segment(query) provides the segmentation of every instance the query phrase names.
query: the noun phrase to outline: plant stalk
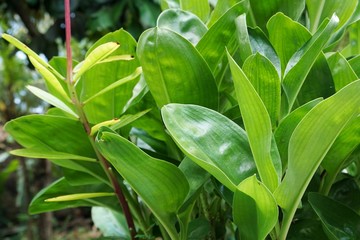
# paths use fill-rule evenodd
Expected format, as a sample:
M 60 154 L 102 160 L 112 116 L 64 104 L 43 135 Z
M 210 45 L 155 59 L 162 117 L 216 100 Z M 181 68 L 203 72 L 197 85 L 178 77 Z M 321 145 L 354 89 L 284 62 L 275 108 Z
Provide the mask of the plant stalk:
M 68 87 L 71 97 L 73 103 L 79 115 L 79 118 L 93 146 L 95 152 L 101 165 L 109 179 L 113 187 L 115 193 L 118 199 L 121 206 L 127 222 L 131 238 L 134 240 L 136 237 L 136 230 L 134 222 L 130 210 L 128 203 L 125 197 L 113 171 L 110 165 L 106 159 L 102 156 L 95 146 L 94 139 L 90 136 L 91 128 L 77 95 L 75 89 L 73 82 L 72 65 L 71 35 L 71 30 L 70 7 L 70 0 L 64 0 L 65 8 L 65 14 L 66 36 L 66 45 L 67 67 L 67 83 Z

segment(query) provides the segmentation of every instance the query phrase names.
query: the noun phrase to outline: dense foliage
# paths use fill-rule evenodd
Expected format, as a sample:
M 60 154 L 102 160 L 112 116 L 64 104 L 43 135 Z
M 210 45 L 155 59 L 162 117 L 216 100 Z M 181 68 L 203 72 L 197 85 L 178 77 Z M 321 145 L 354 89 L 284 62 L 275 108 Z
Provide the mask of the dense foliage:
M 28 90 L 53 106 L 45 115 L 28 115 L 8 122 L 5 128 L 23 148 L 11 152 L 17 156 L 49 159 L 63 169 L 64 176 L 39 192 L 30 204 L 29 211 L 33 214 L 80 206 L 91 206 L 94 223 L 101 229 L 104 235 L 126 239 L 151 239 L 158 237 L 169 239 L 354 239 L 360 236 L 359 172 L 360 114 L 360 53 L 356 37 L 359 31 L 360 5 L 357 0 L 349 0 L 345 5 L 340 1 L 300 1 L 274 0 L 265 2 L 253 0 L 232 1 L 184 0 L 161 1 L 163 10 L 157 20 L 157 26 L 142 33 L 138 42 L 126 31 L 122 29 L 106 34 L 91 47 L 83 61 L 56 57 L 47 62 L 10 35 L 3 34 L 3 38 L 25 52 L 34 66 L 44 78 L 47 90 L 28 85 Z

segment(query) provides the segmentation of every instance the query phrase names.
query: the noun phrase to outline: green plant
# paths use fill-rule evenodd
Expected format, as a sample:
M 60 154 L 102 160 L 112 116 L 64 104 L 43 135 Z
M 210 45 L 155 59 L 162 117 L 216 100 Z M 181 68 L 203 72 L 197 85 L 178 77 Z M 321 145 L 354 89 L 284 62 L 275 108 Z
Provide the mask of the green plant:
M 56 58 L 47 63 L 15 39 L 6 34 L 2 36 L 25 52 L 46 81 L 48 92 L 32 87 L 27 87 L 33 93 L 54 106 L 47 114 L 26 116 L 7 123 L 6 130 L 25 148 L 12 151 L 17 156 L 48 158 L 64 169 L 64 177 L 43 190 L 33 200 L 30 206 L 31 214 L 78 206 L 94 206 L 94 220 L 107 236 L 148 239 L 160 236 L 164 239 L 356 239 L 359 235 L 359 173 L 360 113 L 359 48 L 350 44 L 353 36 L 357 36 L 360 5 L 357 0 L 349 1 L 346 5 L 338 1 L 298 1 L 294 3 L 284 0 L 262 2 L 253 0 L 233 1 L 218 1 L 213 10 L 207 1 L 169 1 L 161 1 L 164 10 L 158 18 L 157 26 L 144 32 L 137 43 L 128 33 L 122 30 L 107 34 L 92 46 L 83 62 L 71 61 L 71 50 L 68 45 L 68 59 Z M 100 216 L 114 223 L 114 227 L 108 228 Z M 129 232 L 122 231 L 126 221 Z

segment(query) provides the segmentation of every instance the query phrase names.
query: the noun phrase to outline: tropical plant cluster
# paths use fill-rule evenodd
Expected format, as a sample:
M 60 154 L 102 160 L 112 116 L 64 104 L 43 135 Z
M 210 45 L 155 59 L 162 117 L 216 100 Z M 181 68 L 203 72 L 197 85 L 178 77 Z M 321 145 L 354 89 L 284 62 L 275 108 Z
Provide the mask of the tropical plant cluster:
M 30 213 L 35 214 L 72 207 L 91 206 L 93 221 L 105 236 L 129 239 L 242 239 L 358 239 L 360 235 L 359 145 L 360 141 L 360 49 L 358 41 L 359 31 L 360 5 L 358 0 L 339 1 L 237 0 L 210 1 L 206 0 L 162 0 L 163 11 L 157 19 L 157 26 L 143 32 L 137 42 L 125 29 L 106 34 L 89 49 L 84 60 L 71 59 L 71 50 L 68 44 L 68 57 L 55 57 L 47 62 L 12 36 L 3 33 L 3 38 L 27 54 L 31 62 L 44 79 L 47 90 L 28 85 L 27 90 L 53 106 L 44 115 L 28 115 L 8 122 L 5 128 L 23 148 L 11 151 L 15 155 L 30 158 L 45 158 L 62 168 L 64 176 L 38 193 L 29 206 Z

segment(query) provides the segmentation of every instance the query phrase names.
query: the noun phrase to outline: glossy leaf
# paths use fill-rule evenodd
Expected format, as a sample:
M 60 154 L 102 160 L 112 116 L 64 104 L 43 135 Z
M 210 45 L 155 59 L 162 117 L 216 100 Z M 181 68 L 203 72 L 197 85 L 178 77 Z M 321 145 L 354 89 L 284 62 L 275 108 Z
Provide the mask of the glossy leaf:
M 348 122 L 355 118 L 360 112 L 360 96 L 358 93 L 360 90 L 360 81 L 356 81 L 348 85 L 331 97 L 320 103 L 307 113 L 295 129 L 290 139 L 289 146 L 289 150 L 288 169 L 282 182 L 276 190 L 274 194 L 278 203 L 284 211 L 284 226 L 281 234 L 286 233 L 296 209 L 309 183 L 324 157 L 336 139 Z
M 321 99 L 316 99 L 312 101 L 311 101 L 304 105 L 298 108 L 293 111 L 282 120 L 279 125 L 276 129 L 274 133 L 274 134 L 279 151 L 281 157 L 283 169 L 286 169 L 288 161 L 288 151 L 289 141 L 293 133 L 293 132 L 299 123 L 308 112 L 319 103 L 321 102 Z
M 284 91 L 287 97 L 288 101 L 288 112 L 290 111 L 294 103 L 304 81 L 312 66 L 321 52 L 332 33 L 338 24 L 339 18 L 334 14 L 330 20 L 325 20 L 318 30 L 307 43 L 294 54 L 289 61 L 285 70 L 284 74 L 283 85 Z
M 206 26 L 197 16 L 190 12 L 177 9 L 170 9 L 161 13 L 158 18 L 157 22 L 157 26 L 161 28 L 166 28 L 170 30 L 174 31 L 182 36 L 189 41 L 195 46 L 206 32 L 207 28 Z
M 276 69 L 280 77 L 281 73 L 281 64 L 276 52 L 272 45 L 264 33 L 260 28 L 256 28 L 252 29 L 250 28 L 248 29 L 249 33 L 249 37 L 252 50 L 253 54 L 258 52 L 269 59 Z
M 68 113 L 77 118 L 78 118 L 78 116 L 75 112 L 59 99 L 54 96 L 51 94 L 36 87 L 32 86 L 27 86 L 27 89 L 35 95 L 44 101 Z
M 160 0 L 161 6 L 162 9 L 173 8 L 179 8 L 180 6 L 180 0 Z
M 165 125 L 171 136 L 183 152 L 193 161 L 212 175 L 229 189 L 235 191 L 236 186 L 243 180 L 256 172 L 255 165 L 251 153 L 246 134 L 239 126 L 219 113 L 203 107 L 194 105 L 168 104 L 162 108 L 162 115 Z
M 108 207 L 114 209 L 118 208 L 117 199 L 114 195 L 90 199 L 86 198 L 73 200 L 71 201 L 58 202 L 44 201 L 47 199 L 54 198 L 62 195 L 71 194 L 76 194 L 80 192 L 85 193 L 90 193 L 98 192 L 106 190 L 107 191 L 112 192 L 112 189 L 104 184 L 97 184 L 78 186 L 75 187 L 70 185 L 63 177 L 40 191 L 33 199 L 30 204 L 29 209 L 30 214 L 36 214 L 50 211 L 54 211 L 63 209 L 76 207 L 83 206 L 99 206 Z
M 64 152 L 85 157 L 94 158 L 96 156 L 81 123 L 79 121 L 62 117 L 42 115 L 30 115 L 18 118 L 9 122 L 5 126 L 5 130 L 11 134 L 18 143 L 26 148 L 42 148 L 59 152 Z M 66 129 L 66 131 L 61 131 L 61 129 Z
M 267 29 L 269 33 L 269 39 L 276 52 L 279 57 L 281 63 L 282 75 L 284 72 L 287 64 L 291 57 L 298 49 L 305 44 L 308 39 L 310 39 L 311 35 L 306 28 L 299 23 L 293 20 L 287 16 L 282 13 L 278 13 L 271 17 L 267 24 Z
M 24 149 L 20 149 L 12 150 L 10 153 L 14 155 L 23 157 L 32 158 L 52 159 L 65 160 L 76 160 L 83 161 L 96 162 L 97 160 L 93 158 L 85 157 L 77 155 L 61 152 L 51 150 L 42 148 L 26 148 Z
M 318 28 L 321 22 L 327 18 L 329 18 L 335 13 L 340 18 L 339 24 L 337 28 L 339 28 L 345 24 L 349 20 L 356 8 L 358 1 L 356 0 L 348 0 L 345 5 L 344 2 L 335 0 L 324 0 L 320 1 L 316 0 L 306 0 L 306 5 L 310 20 L 310 31 L 315 32 Z
M 243 71 L 260 97 L 265 106 L 271 120 L 272 125 L 274 128 L 279 119 L 280 115 L 281 88 L 281 81 L 277 71 L 270 61 L 265 57 L 257 52 L 256 54 L 249 57 L 244 63 L 243 68 L 242 66 Z
M 101 232 L 104 237 L 113 237 L 111 238 L 117 237 L 122 239 L 123 240 L 130 240 L 130 238 L 125 217 L 122 213 L 114 211 L 110 209 L 102 207 L 92 207 L 91 212 L 91 218 L 94 223 L 94 224 Z
M 336 91 L 338 91 L 345 86 L 350 83 L 358 79 L 359 79 L 349 63 L 341 53 L 335 53 L 333 54 L 327 58 L 327 61 L 331 70 L 333 77 Z
M 139 66 L 137 59 L 127 61 L 112 61 L 94 65 L 94 66 L 86 71 L 78 82 L 76 88 L 80 101 L 82 102 L 96 95 L 101 91 L 106 88 L 109 90 L 93 99 L 84 106 L 84 110 L 89 122 L 95 124 L 114 118 L 119 118 L 122 113 L 125 106 L 132 97 L 132 92 L 138 80 L 136 79 L 117 86 L 117 81 L 127 77 L 134 73 Z M 88 51 L 85 60 L 98 47 L 109 42 L 115 43 L 119 43 L 120 45 L 109 57 L 127 55 L 135 56 L 136 48 L 136 42 L 132 36 L 121 28 L 120 30 L 107 34 L 95 43 Z
M 208 18 L 210 13 L 210 6 L 208 0 L 199 0 L 195 1 L 191 0 L 180 0 L 180 6 L 183 10 L 191 12 L 197 15 L 201 20 L 205 22 Z
M 240 232 L 241 238 L 252 240 L 252 239 L 256 240 L 265 239 L 266 237 L 276 224 L 278 219 L 278 210 L 276 202 L 270 191 L 266 188 L 264 184 L 257 180 L 255 175 L 246 179 L 239 184 L 235 192 L 233 202 L 233 216 L 234 222 L 238 227 Z
M 167 162 L 155 159 L 147 155 L 134 145 L 125 139 L 116 134 L 104 131 L 100 131 L 97 137 L 96 144 L 102 154 L 114 167 L 137 193 L 165 228 L 172 239 L 178 239 L 175 226 L 176 218 L 176 213 L 183 202 L 189 190 L 189 186 L 183 173 L 175 166 Z
M 154 28 L 144 32 L 140 38 L 137 52 L 142 65 L 145 78 L 151 92 L 158 106 L 161 107 L 166 104 L 174 102 L 181 103 L 191 103 L 200 105 L 215 109 L 217 109 L 218 103 L 218 96 L 217 89 L 214 78 L 209 68 L 203 58 L 190 42 L 174 32 L 164 28 Z
M 222 62 L 222 58 L 225 57 L 225 48 L 230 47 L 229 44 L 232 40 L 235 40 L 235 33 L 236 29 L 235 20 L 238 16 L 246 12 L 248 8 L 248 1 L 241 1 L 235 5 L 228 10 L 211 26 L 207 32 L 199 42 L 196 46 L 197 49 L 206 61 L 210 68 L 212 72 L 216 75 L 218 65 Z M 233 49 L 227 49 L 232 53 L 234 52 L 235 48 Z
M 84 72 L 88 71 L 90 69 L 95 65 L 105 59 L 118 48 L 119 48 L 119 43 L 115 42 L 108 42 L 98 46 L 86 56 L 85 60 L 77 65 L 73 71 L 74 71 L 74 76 L 73 78 L 75 83 L 82 76 Z
M 263 102 L 253 86 L 243 71 L 239 67 L 229 54 L 228 56 L 229 62 L 238 101 L 242 117 L 249 140 L 250 145 L 254 158 L 258 172 L 263 183 L 273 192 L 278 185 L 281 174 L 281 162 L 275 162 L 274 164 L 271 155 L 271 142 L 273 137 L 270 117 Z
M 323 224 L 324 229 L 329 239 L 357 239 L 358 236 L 360 236 L 360 215 L 357 214 L 352 210 L 341 203 L 333 200 L 325 196 L 315 193 L 310 193 L 308 197 L 311 205 Z
M 213 11 L 212 12 L 209 20 L 207 24 L 209 28 L 215 23 L 231 8 L 235 5 L 241 2 L 243 3 L 241 4 L 247 4 L 245 5 L 249 6 L 248 0 L 223 0 L 221 1 L 217 1 Z

